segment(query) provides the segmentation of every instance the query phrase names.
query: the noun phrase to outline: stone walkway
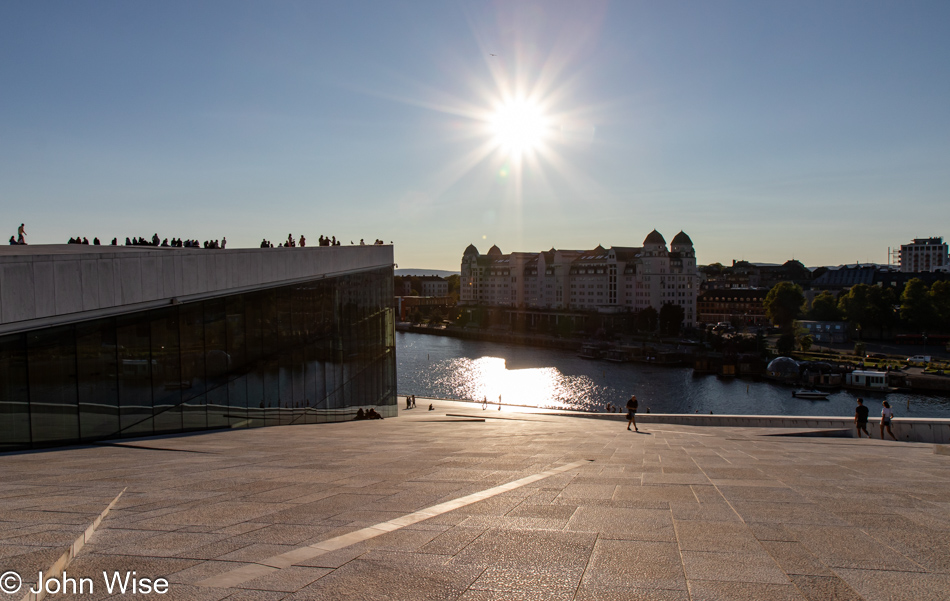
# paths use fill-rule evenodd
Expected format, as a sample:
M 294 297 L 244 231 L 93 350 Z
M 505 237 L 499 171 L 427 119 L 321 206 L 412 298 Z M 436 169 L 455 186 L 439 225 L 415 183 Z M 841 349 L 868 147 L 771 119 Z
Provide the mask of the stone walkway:
M 135 570 L 139 577 L 168 579 L 169 593 L 134 597 L 209 601 L 342 599 L 525 600 L 890 599 L 947 600 L 950 590 L 950 456 L 934 454 L 933 445 L 848 439 L 764 436 L 768 429 L 712 428 L 651 424 L 630 433 L 619 415 L 616 422 L 482 409 L 477 405 L 436 401 L 435 412 L 420 398 L 419 407 L 388 420 L 215 432 L 164 438 L 130 440 L 122 444 L 0 456 L 0 571 L 17 570 L 28 584 L 51 565 L 123 488 L 125 492 L 67 570 L 68 576 L 93 578 L 94 594 L 65 598 L 108 599 L 101 572 Z

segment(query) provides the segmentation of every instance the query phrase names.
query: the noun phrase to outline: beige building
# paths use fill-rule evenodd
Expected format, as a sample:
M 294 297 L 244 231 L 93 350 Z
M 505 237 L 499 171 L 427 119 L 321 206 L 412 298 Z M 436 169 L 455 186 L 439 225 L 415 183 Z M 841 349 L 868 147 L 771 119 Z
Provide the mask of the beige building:
M 588 251 L 550 249 L 542 252 L 517 252 L 505 255 L 497 246 L 492 246 L 484 256 L 472 244 L 465 250 L 461 264 L 460 304 L 555 310 L 580 310 L 606 312 L 637 312 L 650 306 L 659 311 L 665 303 L 683 306 L 685 324 L 696 324 L 698 316 L 696 306 L 699 278 L 693 245 L 689 236 L 681 232 L 674 237 L 669 247 L 661 234 L 654 229 L 645 239 L 642 247 L 598 247 Z
M 899 257 L 900 271 L 905 273 L 920 272 L 947 271 L 950 266 L 950 260 L 948 260 L 948 244 L 943 241 L 942 237 L 914 239 L 912 243 L 901 245 Z

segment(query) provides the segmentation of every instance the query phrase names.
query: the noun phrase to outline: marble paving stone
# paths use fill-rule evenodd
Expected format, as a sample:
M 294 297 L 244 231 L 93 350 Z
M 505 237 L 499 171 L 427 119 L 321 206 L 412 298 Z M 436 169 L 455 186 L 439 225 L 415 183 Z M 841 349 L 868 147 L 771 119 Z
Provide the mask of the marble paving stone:
M 831 570 L 826 566 L 801 543 L 795 542 L 765 540 L 760 542 L 762 546 L 788 575 L 828 576 L 832 575 Z
M 648 587 L 644 588 L 629 586 L 623 586 L 611 588 L 607 588 L 585 585 L 581 585 L 577 591 L 574 601 L 691 601 L 687 590 L 656 589 Z
M 670 542 L 676 541 L 672 517 L 669 511 L 663 510 L 592 507 L 580 506 L 567 525 L 568 530 L 575 531 L 598 532 L 601 539 L 613 539 Z
M 286 593 L 281 592 L 254 590 L 241 590 L 231 593 L 230 590 L 225 591 L 230 593 L 226 598 L 227 601 L 280 601 L 286 597 Z
M 655 486 L 626 485 L 622 484 L 617 487 L 613 500 L 634 500 L 649 501 L 698 503 L 696 496 L 688 485 Z
M 490 528 L 508 530 L 552 530 L 557 531 L 564 530 L 568 524 L 568 520 L 523 517 L 501 516 L 472 516 L 467 518 L 459 524 L 460 527 L 479 528 Z
M 458 601 L 575 601 L 574 590 L 559 590 L 501 591 L 491 590 L 469 589 L 458 598 Z
M 761 541 L 771 541 L 798 542 L 798 538 L 792 533 L 782 524 L 755 522 L 746 522 L 754 536 Z
M 277 572 L 253 579 L 238 585 L 239 588 L 269 591 L 280 591 L 290 593 L 301 589 L 333 571 L 329 569 L 293 566 Z
M 404 565 L 388 557 L 378 560 L 354 560 L 287 597 L 287 601 L 308 601 L 316 599 L 354 599 L 359 600 L 404 599 L 435 600 L 455 599 L 468 589 L 480 573 L 480 569 L 463 566 L 447 567 L 443 565 Z
M 835 569 L 836 573 L 856 592 L 867 601 L 899 601 L 903 600 L 924 601 L 947 601 L 947 593 L 950 589 L 950 574 L 927 574 L 874 570 L 861 570 Z
M 682 551 L 682 559 L 687 577 L 691 580 L 707 580 L 788 585 L 790 582 L 788 577 L 767 553 L 728 553 L 697 551 Z
M 591 588 L 625 588 L 630 587 L 663 589 L 686 590 L 686 579 L 684 574 L 679 552 L 674 543 L 634 541 L 598 540 L 596 544 L 582 581 L 582 585 Z
M 513 566 L 542 564 L 550 566 L 574 566 L 587 560 L 597 535 L 591 533 L 540 531 L 488 530 L 454 556 L 453 562 L 479 564 L 490 558 L 492 565 Z
M 472 589 L 503 591 L 548 591 L 552 592 L 565 591 L 575 591 L 584 572 L 584 566 L 555 566 L 533 565 L 513 568 L 508 567 L 490 566 L 470 585 Z
M 436 537 L 428 543 L 420 547 L 419 551 L 423 553 L 455 555 L 488 529 L 486 528 L 470 528 L 461 526 L 457 526 L 444 532 Z
M 748 501 L 768 503 L 811 503 L 811 500 L 792 488 L 784 487 L 749 486 L 726 486 L 718 485 L 719 492 L 729 501 Z
M 805 527 L 797 525 L 788 527 L 798 538 L 805 547 L 827 566 L 834 568 L 844 568 L 890 570 L 917 572 L 926 571 L 923 567 L 873 538 L 858 528 L 834 527 Z
M 602 499 L 607 500 L 612 498 L 617 486 L 616 484 L 576 484 L 572 483 L 563 489 L 560 496 L 564 499 Z
M 677 541 L 680 549 L 685 550 L 742 553 L 753 553 L 760 552 L 762 548 L 760 544 L 746 524 L 736 522 L 698 521 L 677 521 L 675 527 Z
M 809 601 L 825 601 L 830 599 L 837 601 L 862 601 L 862 597 L 844 581 L 835 574 L 829 575 L 790 575 L 792 581 L 802 594 L 803 597 Z
M 671 514 L 675 520 L 682 521 L 690 520 L 723 522 L 728 521 L 739 523 L 742 521 L 740 517 L 731 506 L 725 503 L 705 503 L 701 504 L 685 502 L 684 503 L 672 502 L 670 505 Z
M 793 585 L 769 584 L 750 582 L 731 582 L 696 580 L 691 580 L 689 589 L 691 601 L 806 601 L 806 597 Z M 826 600 L 835 600 L 835 597 L 825 597 Z
M 762 437 L 763 429 L 663 426 L 639 437 L 625 432 L 623 423 L 501 412 L 517 419 L 492 419 L 471 428 L 431 421 L 433 413 L 401 411 L 399 418 L 376 423 L 359 422 L 224 431 L 136 440 L 154 451 L 103 445 L 0 456 L 0 554 L 28 573 L 47 568 L 123 487 L 126 493 L 70 567 L 70 574 L 126 567 L 171 578 L 174 598 L 276 601 L 280 599 L 598 599 L 816 599 L 853 592 L 867 599 L 944 598 L 950 566 L 950 457 L 934 455 L 930 445 Z M 305 548 L 396 518 L 569 463 L 590 459 L 576 468 L 313 558 Z M 258 582 L 222 579 L 218 581 L 280 590 L 198 587 L 194 584 L 302 547 L 301 561 L 273 569 Z M 472 407 L 438 400 L 441 414 Z M 319 461 L 301 450 L 319 446 Z

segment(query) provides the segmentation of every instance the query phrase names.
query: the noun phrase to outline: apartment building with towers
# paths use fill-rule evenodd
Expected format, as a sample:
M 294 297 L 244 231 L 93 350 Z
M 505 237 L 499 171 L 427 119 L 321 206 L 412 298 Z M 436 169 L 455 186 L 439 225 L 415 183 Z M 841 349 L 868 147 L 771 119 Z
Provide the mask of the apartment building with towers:
M 638 312 L 650 306 L 658 311 L 666 304 L 680 305 L 684 311 L 684 324 L 692 325 L 697 322 L 696 302 L 699 280 L 694 247 L 690 237 L 682 231 L 675 236 L 668 247 L 664 237 L 654 229 L 645 239 L 641 247 L 599 247 L 589 250 L 560 250 L 552 248 L 548 251 L 504 253 L 494 245 L 483 256 L 474 245 L 469 245 L 464 251 L 461 263 L 460 305 L 560 311 L 585 311 L 607 313 Z

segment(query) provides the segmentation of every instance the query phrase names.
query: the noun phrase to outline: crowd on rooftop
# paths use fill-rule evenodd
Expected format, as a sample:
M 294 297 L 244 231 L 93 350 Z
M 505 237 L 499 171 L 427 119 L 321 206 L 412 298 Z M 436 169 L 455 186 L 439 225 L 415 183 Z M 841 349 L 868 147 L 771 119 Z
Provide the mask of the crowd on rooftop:
M 214 249 L 226 249 L 227 237 L 200 242 L 196 239 L 168 238 L 161 239 L 155 232 L 150 240 L 140 236 L 125 237 L 124 246 L 143 246 Z M 277 244 L 278 248 L 307 247 L 307 241 L 304 235 L 295 238 L 291 232 L 284 242 Z M 67 244 L 94 245 L 103 245 L 98 237 L 94 237 L 92 243 L 86 236 L 78 236 L 68 238 Z M 9 240 L 9 245 L 26 245 L 25 237 L 26 233 L 24 223 L 18 227 L 17 237 L 11 236 Z M 320 235 L 318 239 L 318 246 L 342 246 L 342 241 L 333 236 Z M 260 248 L 275 248 L 274 243 L 264 238 L 260 244 Z M 112 238 L 110 246 L 119 246 L 118 238 Z M 376 239 L 375 245 L 386 244 L 380 239 Z M 366 245 L 364 239 L 360 239 L 359 245 Z M 349 244 L 354 245 L 352 239 Z

